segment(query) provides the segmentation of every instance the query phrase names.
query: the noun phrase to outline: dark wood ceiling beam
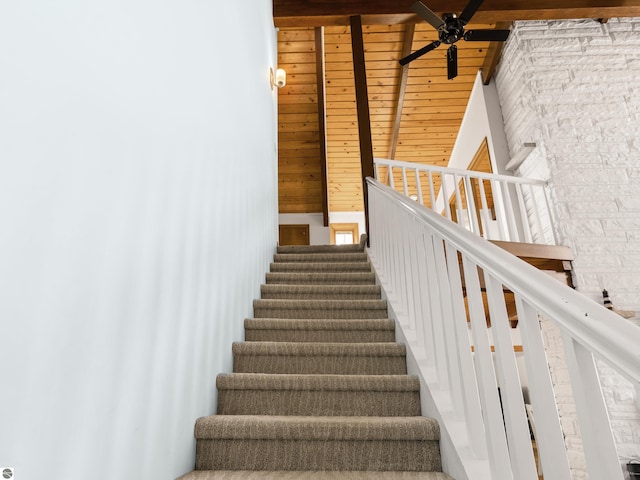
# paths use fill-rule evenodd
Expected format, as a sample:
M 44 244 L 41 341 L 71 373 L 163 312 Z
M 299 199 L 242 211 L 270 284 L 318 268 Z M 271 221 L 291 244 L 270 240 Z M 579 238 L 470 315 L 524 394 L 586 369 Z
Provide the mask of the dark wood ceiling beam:
M 394 107 L 394 122 L 392 128 L 388 159 L 394 159 L 396 151 L 403 110 L 404 101 L 409 71 L 409 64 L 402 66 L 401 67 L 397 84 L 397 92 L 396 101 Z M 415 25 L 410 24 L 405 27 L 403 44 L 401 58 L 405 57 L 411 53 L 415 29 Z
M 330 15 L 310 16 L 306 16 L 298 17 L 292 16 L 274 17 L 274 23 L 277 28 L 328 26 L 349 26 L 350 15 Z M 397 14 L 395 15 L 365 15 L 361 16 L 364 25 L 389 25 L 411 23 L 416 23 L 421 20 L 414 14 Z
M 325 60 L 324 27 L 315 27 L 316 78 L 317 84 L 318 125 L 319 129 L 319 143 L 321 167 L 322 197 L 323 219 L 323 223 L 325 227 L 329 225 L 328 188 L 327 165 L 327 147 L 326 124 L 326 106 L 325 83 L 326 75 Z
M 504 44 L 504 42 L 491 42 L 487 51 L 483 64 L 481 68 L 483 81 L 484 85 L 488 85 L 493 75 L 500 60 Z M 511 29 L 511 22 L 498 22 L 496 25 L 496 29 Z
M 350 24 L 355 90 L 361 164 L 365 220 L 365 226 L 369 240 L 370 236 L 369 223 L 368 192 L 366 180 L 367 177 L 375 178 L 374 169 L 373 144 L 372 140 L 368 93 L 365 62 L 364 42 L 362 24 L 362 17 L 353 15 L 350 19 Z
M 384 24 L 415 23 L 421 21 L 410 9 L 412 1 L 400 2 L 396 0 L 328 0 L 322 2 L 315 0 L 273 0 L 274 19 L 276 27 L 349 25 L 351 16 L 361 15 L 363 24 Z M 533 20 L 556 19 L 632 17 L 640 16 L 640 0 L 542 0 L 534 2 L 527 0 L 486 0 L 473 18 L 474 23 L 510 22 L 520 20 Z M 451 12 L 460 13 L 469 0 L 430 0 L 426 2 L 433 11 L 439 14 Z
M 358 124 L 362 174 L 363 178 L 374 176 L 373 157 L 373 152 L 367 83 L 365 61 L 364 45 L 361 18 L 358 16 L 352 16 L 350 22 L 351 30 L 352 52 L 356 100 L 356 105 Z

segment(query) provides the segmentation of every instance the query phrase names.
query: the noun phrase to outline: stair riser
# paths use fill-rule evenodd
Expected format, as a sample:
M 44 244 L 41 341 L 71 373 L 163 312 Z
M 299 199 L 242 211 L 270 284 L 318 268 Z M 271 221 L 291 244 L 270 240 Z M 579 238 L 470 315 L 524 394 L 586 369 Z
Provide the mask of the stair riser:
M 312 416 L 421 416 L 420 400 L 418 391 L 403 392 L 387 391 L 353 391 L 253 390 L 218 390 L 218 415 L 279 415 Z
M 290 253 L 298 254 L 321 253 L 337 254 L 344 253 L 360 253 L 364 251 L 364 245 L 352 244 L 354 245 L 342 245 L 338 246 L 334 245 L 323 245 L 301 246 L 277 246 L 277 254 L 292 254 Z
M 375 375 L 406 375 L 406 362 L 405 357 L 397 356 L 377 356 L 373 357 L 361 356 L 322 356 L 318 355 L 298 356 L 294 358 L 290 356 L 242 355 L 235 354 L 234 359 L 234 373 L 241 373 L 314 374 Z
M 429 440 L 378 440 L 356 441 L 326 440 L 236 440 L 198 439 L 196 450 L 196 470 L 309 470 L 348 471 L 359 470 L 382 471 L 441 471 L 438 442 Z
M 362 253 L 364 250 L 364 245 L 352 244 L 354 245 L 342 245 L 338 246 L 334 245 L 324 245 L 302 246 L 277 246 L 277 254 L 292 253 L 296 254 L 323 253 L 335 254 L 346 253 Z
M 336 330 L 250 330 L 245 330 L 245 341 L 285 342 L 348 343 L 380 343 L 395 342 L 395 331 L 356 330 L 350 331 Z
M 388 314 L 387 309 L 369 309 L 365 310 L 357 309 L 326 309 L 318 310 L 312 309 L 308 310 L 291 308 L 272 308 L 254 307 L 254 318 L 261 318 L 299 319 L 384 319 L 388 318 Z
M 375 275 L 368 272 L 363 272 L 350 275 L 342 274 L 338 273 L 334 275 L 330 273 L 326 274 L 319 273 L 315 274 L 291 273 L 280 272 L 276 273 L 266 273 L 266 284 L 271 285 L 277 284 L 284 285 L 375 285 Z
M 315 272 L 320 273 L 342 273 L 365 272 L 371 272 L 371 265 L 366 262 L 360 262 L 342 263 L 338 262 L 324 263 L 283 262 L 281 263 L 271 263 L 270 268 L 270 272 L 274 273 L 278 272 L 291 273 L 311 273 Z
M 261 294 L 261 299 L 274 299 L 297 300 L 379 300 L 381 297 L 380 293 L 358 293 L 354 294 L 350 293 L 309 293 L 283 292 L 274 292 L 268 291 Z
M 359 253 L 336 253 L 292 254 L 278 254 L 274 255 L 274 262 L 279 263 L 303 262 L 310 263 L 329 263 L 334 262 L 338 263 L 353 262 L 368 262 L 368 256 L 364 253 Z
M 395 323 L 388 319 L 353 319 L 346 321 L 342 319 L 327 320 L 323 319 L 253 319 L 245 319 L 245 340 L 250 341 L 277 342 L 291 342 L 350 343 L 395 343 Z
M 227 470 L 223 471 L 194 471 L 179 478 L 176 480 L 339 480 L 454 480 L 446 474 L 441 472 L 381 472 L 365 471 L 359 472 L 355 471 L 347 472 L 315 471 L 258 471 L 236 470 L 234 471 Z

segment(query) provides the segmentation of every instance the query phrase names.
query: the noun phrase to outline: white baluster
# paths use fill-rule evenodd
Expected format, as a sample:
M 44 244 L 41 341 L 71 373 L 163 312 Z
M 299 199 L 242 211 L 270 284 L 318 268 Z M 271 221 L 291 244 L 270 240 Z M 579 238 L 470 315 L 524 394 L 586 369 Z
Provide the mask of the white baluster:
M 617 453 L 606 406 L 602 393 L 594 358 L 592 353 L 575 340 L 563 333 L 563 341 L 565 349 L 567 365 L 574 393 L 574 397 L 589 475 L 593 479 L 621 480 L 623 476 L 617 457 Z
M 521 228 L 524 234 L 525 242 L 529 243 L 533 243 L 531 229 L 527 211 L 522 193 L 521 184 L 517 183 L 513 185 L 515 186 L 516 192 L 520 214 L 518 217 L 520 221 Z
M 403 189 L 404 195 L 408 197 L 409 196 L 408 191 L 408 185 L 406 172 L 406 168 L 404 167 L 402 167 L 402 175 Z
M 519 480 L 534 480 L 538 479 L 528 427 L 521 386 L 511 336 L 502 284 L 491 275 L 485 272 L 484 276 L 489 307 L 492 331 L 495 348 L 497 379 L 500 387 L 503 411 L 505 421 L 512 468 L 515 478 Z
M 418 197 L 418 202 L 422 205 L 424 205 L 424 202 L 422 188 L 420 176 L 420 172 L 418 168 L 417 168 L 413 171 L 415 171 L 416 185 Z
M 513 480 L 504 425 L 494 367 L 493 356 L 491 350 L 484 307 L 478 273 L 478 267 L 464 253 L 462 257 L 468 306 L 472 331 L 472 339 L 474 347 L 475 368 L 478 381 L 480 397 L 482 407 L 489 460 L 494 478 L 498 479 Z
M 515 297 L 519 326 L 521 334 L 530 395 L 535 419 L 536 442 L 543 469 L 545 480 L 565 480 L 571 477 L 562 428 L 560 422 L 540 327 L 537 311 L 517 293 Z
M 428 173 L 429 188 L 430 200 L 430 206 L 432 210 L 435 210 L 436 200 L 435 196 L 433 179 L 431 170 L 429 170 Z
M 471 231 L 479 235 L 481 234 L 481 232 L 478 223 L 478 216 L 476 207 L 475 202 L 475 197 L 470 177 L 468 175 L 464 177 L 465 184 L 466 196 L 467 210 L 469 215 L 470 221 L 470 225 Z
M 459 382 L 462 393 L 461 397 L 463 410 L 462 414 L 469 434 L 470 442 L 477 455 L 487 456 L 484 440 L 484 428 L 482 420 L 482 414 L 480 406 L 471 350 L 469 339 L 467 316 L 465 307 L 461 273 L 458 257 L 458 252 L 451 244 L 447 243 L 446 248 L 446 256 L 451 288 L 452 303 L 454 316 L 452 322 L 455 339 L 455 350 L 458 356 L 459 368 Z

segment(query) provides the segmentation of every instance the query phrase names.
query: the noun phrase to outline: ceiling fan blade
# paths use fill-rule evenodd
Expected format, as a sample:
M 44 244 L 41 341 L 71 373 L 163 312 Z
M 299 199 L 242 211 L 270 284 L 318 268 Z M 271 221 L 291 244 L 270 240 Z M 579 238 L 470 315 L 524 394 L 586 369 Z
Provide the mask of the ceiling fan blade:
M 469 4 L 466 6 L 459 16 L 459 19 L 464 22 L 464 24 L 468 23 L 476 12 L 483 2 L 483 0 L 470 0 Z
M 403 58 L 399 60 L 400 65 L 405 65 L 414 60 L 436 48 L 440 46 L 441 42 L 436 40 L 422 48 Z
M 440 17 L 421 2 L 417 1 L 412 5 L 411 9 L 416 13 L 423 19 L 428 23 L 432 25 L 436 30 L 440 28 L 445 22 Z
M 482 29 L 480 30 L 470 30 L 465 33 L 463 38 L 467 41 L 506 41 L 510 33 L 510 30 L 488 29 Z
M 449 80 L 450 80 L 456 77 L 458 73 L 457 70 L 458 66 L 457 57 L 457 48 L 455 45 L 451 45 L 447 51 L 447 75 Z

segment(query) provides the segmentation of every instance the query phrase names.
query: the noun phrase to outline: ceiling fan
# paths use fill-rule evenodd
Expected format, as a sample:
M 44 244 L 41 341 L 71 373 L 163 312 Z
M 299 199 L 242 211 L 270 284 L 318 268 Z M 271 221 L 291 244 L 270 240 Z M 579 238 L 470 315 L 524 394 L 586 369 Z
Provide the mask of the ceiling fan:
M 457 77 L 457 48 L 455 43 L 461 39 L 468 41 L 506 41 L 511 30 L 487 29 L 465 31 L 464 27 L 470 20 L 484 0 L 471 0 L 459 16 L 452 13 L 447 13 L 441 18 L 419 0 L 412 5 L 411 9 L 437 30 L 439 39 L 414 52 L 403 58 L 398 62 L 403 66 L 440 46 L 442 43 L 450 45 L 447 52 L 447 75 L 449 80 Z

